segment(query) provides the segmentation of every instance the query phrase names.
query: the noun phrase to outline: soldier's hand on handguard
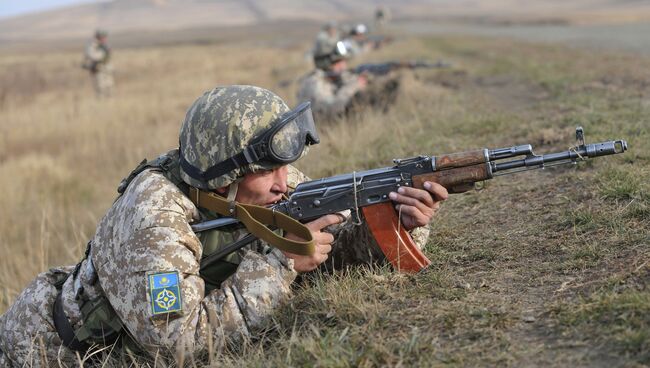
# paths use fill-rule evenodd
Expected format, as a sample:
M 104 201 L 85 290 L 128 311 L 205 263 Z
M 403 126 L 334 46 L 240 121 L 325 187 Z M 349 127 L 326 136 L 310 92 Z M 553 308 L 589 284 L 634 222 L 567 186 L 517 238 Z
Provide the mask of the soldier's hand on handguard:
M 402 224 L 406 230 L 411 230 L 415 228 L 427 225 L 438 210 L 441 202 L 448 198 L 448 193 L 446 188 L 439 184 L 434 182 L 425 182 L 424 186 L 426 190 L 403 186 L 399 188 L 397 192 L 391 192 L 389 195 L 390 199 L 396 204 L 396 210 L 401 212 L 401 220 Z
M 321 264 L 327 260 L 329 252 L 332 250 L 332 244 L 334 240 L 334 236 L 329 233 L 321 231 L 328 226 L 341 223 L 344 219 L 341 215 L 335 214 L 329 214 L 321 217 L 305 224 L 305 225 L 311 232 L 315 242 L 315 253 L 311 256 L 305 256 L 284 252 L 285 256 L 294 260 L 294 269 L 300 273 L 314 270 Z M 298 240 L 302 239 L 292 234 L 287 234 L 287 239 Z

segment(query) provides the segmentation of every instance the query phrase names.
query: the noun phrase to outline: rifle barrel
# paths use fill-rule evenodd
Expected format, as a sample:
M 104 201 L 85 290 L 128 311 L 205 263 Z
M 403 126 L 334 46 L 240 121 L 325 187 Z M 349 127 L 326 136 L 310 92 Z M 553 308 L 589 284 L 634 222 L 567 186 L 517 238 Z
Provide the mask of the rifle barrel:
M 625 152 L 628 148 L 626 140 L 617 140 L 577 146 L 566 151 L 555 153 L 545 154 L 540 156 L 532 154 L 532 150 L 524 159 L 515 160 L 506 162 L 490 162 L 492 172 L 494 173 L 507 171 L 520 168 L 542 168 L 545 164 L 556 163 L 568 163 L 595 157 L 616 154 Z M 503 149 L 490 151 L 490 159 L 494 155 L 496 159 L 516 156 L 518 152 L 523 152 L 525 147 L 530 145 L 524 145 Z

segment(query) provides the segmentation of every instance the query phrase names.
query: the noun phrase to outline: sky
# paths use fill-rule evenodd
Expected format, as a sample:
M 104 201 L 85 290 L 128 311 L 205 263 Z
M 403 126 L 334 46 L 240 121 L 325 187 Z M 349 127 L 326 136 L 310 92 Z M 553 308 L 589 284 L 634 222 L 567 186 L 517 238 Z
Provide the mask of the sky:
M 75 4 L 93 2 L 95 2 L 99 0 L 0 0 L 0 18 L 4 18 L 28 13 L 41 11 Z

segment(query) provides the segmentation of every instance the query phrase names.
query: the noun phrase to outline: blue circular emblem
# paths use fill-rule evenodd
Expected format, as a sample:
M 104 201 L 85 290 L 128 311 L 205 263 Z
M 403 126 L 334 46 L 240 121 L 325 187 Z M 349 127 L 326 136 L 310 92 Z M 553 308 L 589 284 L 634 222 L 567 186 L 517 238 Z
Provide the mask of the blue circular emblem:
M 158 306 L 163 309 L 168 310 L 173 307 L 177 300 L 177 298 L 175 294 L 171 291 L 167 289 L 164 289 L 158 293 L 156 297 L 155 301 Z

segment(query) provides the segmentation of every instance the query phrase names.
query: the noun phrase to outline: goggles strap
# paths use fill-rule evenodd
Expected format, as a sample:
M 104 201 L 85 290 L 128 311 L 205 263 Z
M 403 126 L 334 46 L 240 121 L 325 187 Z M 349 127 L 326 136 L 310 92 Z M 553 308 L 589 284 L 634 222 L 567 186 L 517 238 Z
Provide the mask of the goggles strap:
M 202 171 L 194 166 L 185 159 L 180 152 L 180 165 L 184 172 L 196 180 L 206 183 L 211 180 L 226 174 L 237 168 L 250 164 L 252 161 L 246 156 L 244 152 L 241 152 L 211 167 L 204 171 Z
M 211 192 L 207 192 L 191 186 L 189 197 L 195 205 L 199 206 L 218 213 L 224 216 L 234 217 L 245 225 L 248 231 L 258 238 L 285 252 L 299 255 L 312 256 L 315 251 L 315 241 L 310 230 L 305 225 L 285 214 L 265 207 L 247 204 L 243 204 L 228 200 Z M 307 240 L 303 241 L 291 240 L 277 234 L 266 226 L 273 225 L 287 233 L 288 232 Z

